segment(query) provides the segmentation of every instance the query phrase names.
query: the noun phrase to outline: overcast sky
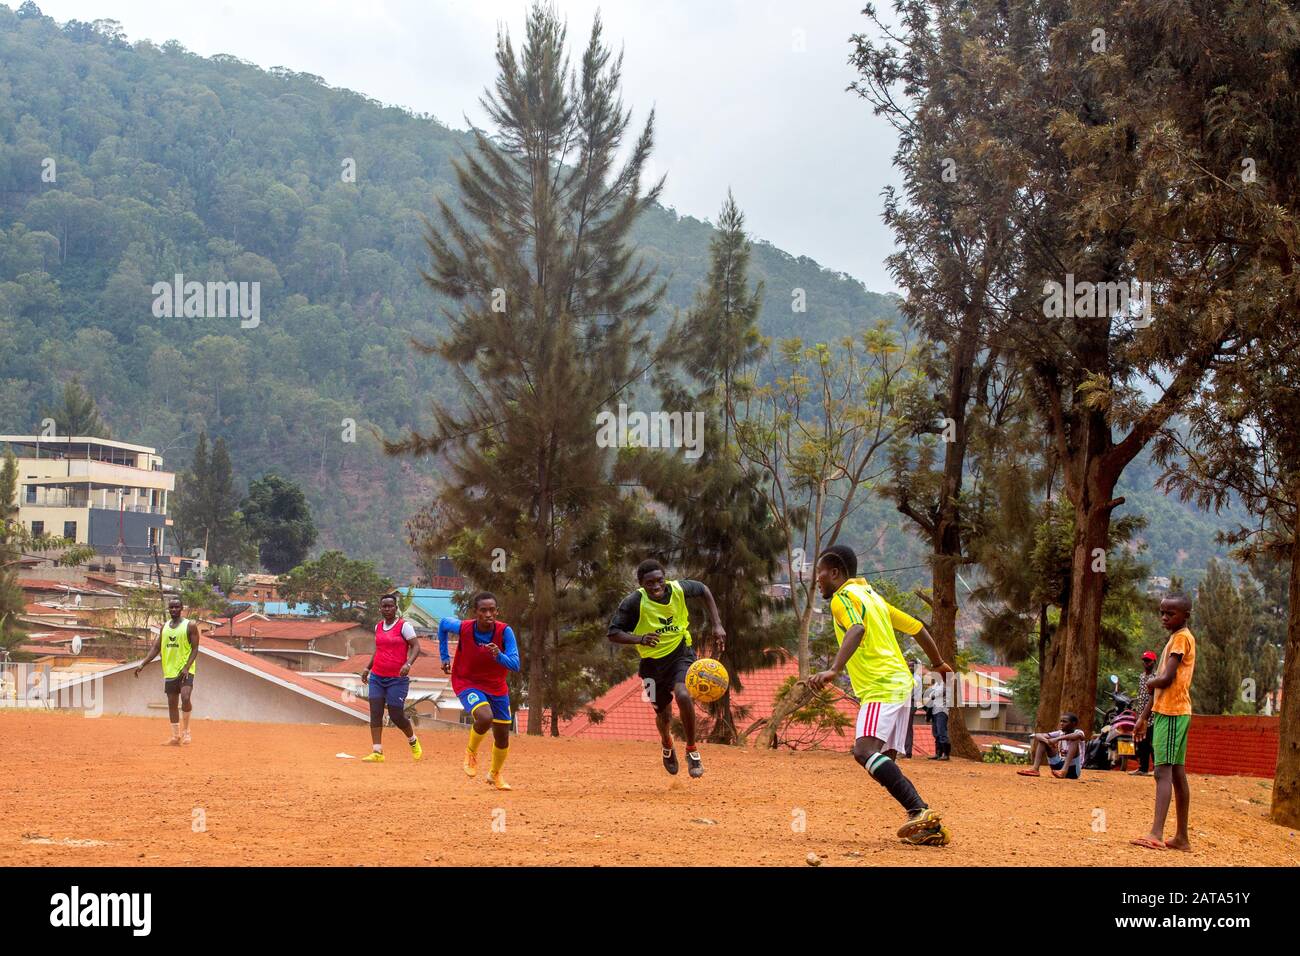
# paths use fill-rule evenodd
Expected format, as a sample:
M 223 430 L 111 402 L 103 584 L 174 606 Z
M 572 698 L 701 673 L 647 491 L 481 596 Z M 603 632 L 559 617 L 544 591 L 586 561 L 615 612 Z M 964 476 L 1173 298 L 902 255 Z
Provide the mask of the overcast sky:
M 597 0 L 559 0 L 557 7 L 568 20 L 570 40 L 581 50 L 597 7 L 604 15 L 606 41 L 625 49 L 623 96 L 638 126 L 652 106 L 657 116 L 656 173 L 667 174 L 664 202 L 682 214 L 713 220 L 729 186 L 745 213 L 751 234 L 855 276 L 876 292 L 895 288 L 882 265 L 892 243 L 880 220 L 881 188 L 898 180 L 889 162 L 896 142 L 890 126 L 873 116 L 867 102 L 844 90 L 855 76 L 847 62 L 850 34 L 868 30 L 861 0 Z M 495 79 L 494 44 L 498 22 L 521 35 L 527 0 L 181 0 L 36 0 L 44 13 L 58 20 L 120 20 L 129 40 L 177 41 L 199 55 L 232 54 L 266 68 L 277 65 L 322 76 L 331 86 L 353 89 L 378 100 L 433 114 L 454 129 L 483 120 L 477 97 Z

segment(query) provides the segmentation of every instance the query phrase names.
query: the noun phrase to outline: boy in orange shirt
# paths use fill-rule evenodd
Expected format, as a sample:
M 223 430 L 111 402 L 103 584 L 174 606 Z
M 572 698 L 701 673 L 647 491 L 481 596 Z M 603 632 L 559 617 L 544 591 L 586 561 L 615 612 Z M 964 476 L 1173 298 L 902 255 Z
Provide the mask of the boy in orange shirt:
M 1147 736 L 1149 721 L 1155 767 L 1156 789 L 1155 815 L 1150 834 L 1130 841 L 1143 848 L 1189 850 L 1188 825 L 1190 794 L 1185 768 L 1187 739 L 1192 710 L 1190 691 L 1195 665 L 1196 649 L 1195 638 L 1186 626 L 1192 607 L 1190 599 L 1181 594 L 1171 594 L 1161 601 L 1159 611 L 1162 625 L 1171 633 L 1156 672 L 1146 683 L 1152 697 L 1141 714 L 1134 730 L 1134 739 L 1140 741 Z M 1171 795 L 1176 802 L 1177 832 L 1173 839 L 1164 842 L 1163 835 Z

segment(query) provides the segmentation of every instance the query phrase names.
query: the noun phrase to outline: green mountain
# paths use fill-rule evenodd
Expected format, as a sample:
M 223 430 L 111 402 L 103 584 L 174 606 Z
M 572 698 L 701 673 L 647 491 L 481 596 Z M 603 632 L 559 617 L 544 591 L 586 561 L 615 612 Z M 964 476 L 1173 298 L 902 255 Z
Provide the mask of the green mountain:
M 304 486 L 321 533 L 317 549 L 339 547 L 403 578 L 415 568 L 402 528 L 408 516 L 431 497 L 437 462 L 384 457 L 374 435 L 394 436 L 427 423 L 430 400 L 455 393 L 451 370 L 413 350 L 410 339 L 433 340 L 443 323 L 440 300 L 419 279 L 426 258 L 423 235 L 437 196 L 456 202 L 452 163 L 470 143 L 469 135 L 417 114 L 279 67 L 265 70 L 231 56 L 199 57 L 177 44 L 129 43 L 113 21 L 57 23 L 28 1 L 17 12 L 0 4 L 0 432 L 30 432 L 74 374 L 94 396 L 116 437 L 158 447 L 176 471 L 187 466 L 200 430 L 227 439 L 240 486 L 270 470 Z M 758 240 L 751 267 L 766 289 L 761 325 L 766 334 L 828 341 L 897 315 L 894 297 L 868 292 L 860 282 Z M 636 234 L 642 253 L 668 283 L 667 303 L 654 328 L 666 326 L 674 309 L 687 307 L 706 271 L 711 224 L 657 208 L 644 217 Z M 166 317 L 154 287 L 179 275 L 187 282 L 257 282 L 261 291 L 257 324 L 229 318 Z M 918 563 L 923 548 L 886 502 L 871 498 L 854 518 L 854 540 L 885 568 Z M 1184 520 L 1213 528 L 1203 517 L 1171 504 Z M 791 308 L 795 290 L 803 290 L 806 313 Z M 924 572 L 911 569 L 901 578 L 918 582 Z

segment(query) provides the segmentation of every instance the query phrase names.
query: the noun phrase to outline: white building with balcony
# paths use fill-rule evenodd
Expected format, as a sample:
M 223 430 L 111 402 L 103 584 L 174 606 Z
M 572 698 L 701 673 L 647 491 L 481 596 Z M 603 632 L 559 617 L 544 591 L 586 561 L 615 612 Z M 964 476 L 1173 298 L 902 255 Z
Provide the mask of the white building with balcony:
M 175 474 L 162 469 L 162 459 L 153 448 L 89 436 L 55 437 L 0 435 L 0 447 L 9 446 L 18 458 L 17 500 L 19 521 L 34 534 L 50 534 L 93 547 L 99 554 L 144 557 L 156 546 L 161 553 L 168 549 L 167 529 L 173 522 L 168 516 L 169 495 L 175 489 Z

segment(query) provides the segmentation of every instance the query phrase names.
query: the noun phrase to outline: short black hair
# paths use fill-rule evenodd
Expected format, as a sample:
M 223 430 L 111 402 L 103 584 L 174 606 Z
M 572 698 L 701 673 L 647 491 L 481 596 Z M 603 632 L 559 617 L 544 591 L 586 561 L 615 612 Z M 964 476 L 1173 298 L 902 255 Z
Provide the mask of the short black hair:
M 638 581 L 642 580 L 645 576 L 656 571 L 662 571 L 664 570 L 660 562 L 654 559 L 648 559 L 640 563 L 636 570 L 636 577 Z
M 1182 592 L 1173 592 L 1166 595 L 1161 602 L 1170 601 L 1188 613 L 1192 611 L 1192 602 L 1189 596 Z
M 1080 721 L 1076 713 L 1070 712 L 1065 712 L 1062 716 L 1071 724 L 1076 724 Z
M 385 600 L 393 600 L 395 604 L 399 604 L 397 592 L 392 592 L 382 595 L 379 600 L 381 604 Z
M 845 545 L 833 545 L 824 551 L 819 559 L 819 563 L 836 564 L 844 571 L 846 577 L 851 578 L 857 575 L 857 556 L 853 549 Z
M 476 611 L 481 601 L 490 599 L 495 602 L 496 598 L 494 594 L 488 591 L 480 591 L 475 594 L 472 600 L 472 605 Z

